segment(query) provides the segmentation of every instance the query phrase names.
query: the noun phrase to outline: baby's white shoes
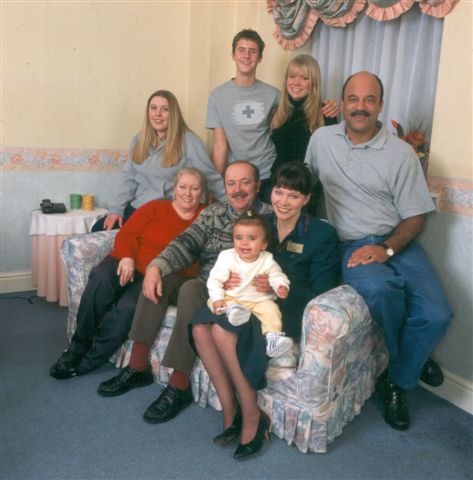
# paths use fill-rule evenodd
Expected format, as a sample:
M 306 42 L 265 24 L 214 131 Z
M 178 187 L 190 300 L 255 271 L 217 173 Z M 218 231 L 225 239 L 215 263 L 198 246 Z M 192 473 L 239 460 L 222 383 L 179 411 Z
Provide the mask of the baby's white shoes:
M 285 336 L 285 332 L 279 332 L 275 333 L 273 332 L 269 332 L 265 334 L 267 343 L 266 348 L 266 354 L 270 357 L 278 357 L 283 355 L 287 353 L 293 346 L 293 342 L 291 338 Z
M 239 326 L 244 324 L 248 322 L 251 315 L 251 311 L 245 307 L 241 305 L 237 304 L 229 305 L 226 312 L 229 323 L 234 326 Z

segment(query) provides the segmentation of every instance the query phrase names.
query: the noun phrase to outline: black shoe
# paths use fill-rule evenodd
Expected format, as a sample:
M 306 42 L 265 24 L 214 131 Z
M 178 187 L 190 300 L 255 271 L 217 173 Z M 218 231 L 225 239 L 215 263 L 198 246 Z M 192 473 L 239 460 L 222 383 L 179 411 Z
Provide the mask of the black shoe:
M 219 445 L 224 446 L 228 444 L 238 437 L 241 432 L 242 422 L 242 418 L 240 406 L 238 406 L 232 424 L 227 428 L 220 434 L 213 438 L 213 442 Z
M 260 451 L 263 445 L 265 439 L 270 441 L 270 421 L 265 413 L 261 412 L 261 415 L 258 424 L 257 430 L 255 436 L 249 443 L 245 444 L 239 444 L 233 455 L 235 459 L 239 460 L 243 459 Z
M 138 371 L 128 366 L 123 368 L 118 375 L 100 384 L 97 391 L 99 395 L 106 397 L 111 397 L 121 395 L 135 388 L 147 386 L 154 382 L 154 379 L 151 371 L 149 368 L 144 371 Z
M 78 375 L 77 367 L 79 364 L 84 354 L 75 352 L 69 349 L 64 351 L 55 363 L 51 367 L 49 372 L 51 376 L 57 379 L 68 379 L 74 377 Z
M 424 365 L 422 371 L 420 378 L 424 383 L 433 387 L 437 387 L 443 384 L 444 378 L 442 371 L 437 363 L 431 358 L 429 358 Z
M 383 374 L 378 380 L 376 384 L 376 390 L 382 397 L 385 405 L 384 416 L 385 421 L 393 428 L 399 430 L 407 430 L 410 424 L 410 420 L 406 400 L 406 394 L 405 390 L 393 383 L 389 376 Z
M 177 388 L 171 385 L 168 385 L 156 400 L 148 407 L 143 416 L 145 421 L 152 423 L 162 423 L 172 419 L 182 410 L 191 404 L 193 400 L 192 391 L 190 386 L 184 391 Z

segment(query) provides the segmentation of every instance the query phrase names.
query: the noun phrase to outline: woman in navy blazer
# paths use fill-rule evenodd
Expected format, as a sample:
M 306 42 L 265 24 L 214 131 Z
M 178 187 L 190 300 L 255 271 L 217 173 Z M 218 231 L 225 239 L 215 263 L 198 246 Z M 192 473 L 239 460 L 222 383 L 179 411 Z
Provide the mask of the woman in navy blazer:
M 267 367 L 266 344 L 259 321 L 253 317 L 247 322 L 237 328 L 228 322 L 226 315 L 215 315 L 206 307 L 197 312 L 191 323 L 193 338 L 196 349 L 215 387 L 222 406 L 224 417 L 224 431 L 213 439 L 216 444 L 226 445 L 240 436 L 240 443 L 234 453 L 236 459 L 244 458 L 257 452 L 262 448 L 264 438 L 269 435 L 270 422 L 267 416 L 258 409 L 256 391 L 266 385 L 265 371 Z M 303 207 L 309 202 L 313 184 L 312 177 L 306 166 L 300 162 L 290 162 L 282 166 L 274 176 L 271 200 L 274 211 L 270 218 L 273 228 L 273 238 L 269 250 L 291 281 L 289 297 L 280 301 L 285 333 L 298 339 L 301 333 L 302 317 L 306 304 L 314 297 L 336 286 L 339 262 L 338 255 L 338 239 L 335 229 L 326 223 L 304 214 Z M 232 274 L 224 288 L 229 289 L 238 285 L 240 280 L 238 274 Z M 259 279 L 257 288 L 267 291 L 269 286 L 267 276 Z
M 283 319 L 283 329 L 285 333 L 296 341 L 300 340 L 303 312 L 308 302 L 318 295 L 336 286 L 338 278 L 339 259 L 338 254 L 338 242 L 335 229 L 326 222 L 312 217 L 302 211 L 293 230 L 280 242 L 278 235 L 278 218 L 276 213 L 271 214 L 270 219 L 273 229 L 272 241 L 269 248 L 275 259 L 291 282 L 289 296 L 284 300 L 278 299 Z M 274 208 L 277 209 L 277 196 L 278 188 L 274 186 L 272 195 Z M 291 166 L 283 168 L 283 172 Z

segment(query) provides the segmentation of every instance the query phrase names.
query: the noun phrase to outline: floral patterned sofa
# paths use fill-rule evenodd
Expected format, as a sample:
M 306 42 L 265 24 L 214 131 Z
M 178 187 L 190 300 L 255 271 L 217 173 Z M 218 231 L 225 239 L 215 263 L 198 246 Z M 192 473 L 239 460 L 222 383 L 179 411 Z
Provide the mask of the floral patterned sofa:
M 303 331 L 300 346 L 296 346 L 298 361 L 296 368 L 269 366 L 267 373 L 267 387 L 259 393 L 258 401 L 262 409 L 271 417 L 273 433 L 298 447 L 300 451 L 323 453 L 346 424 L 359 414 L 363 404 L 373 393 L 375 380 L 387 365 L 387 356 L 381 332 L 371 318 L 363 300 L 350 286 L 342 285 L 312 300 L 306 307 L 303 320 Z M 81 235 L 65 239 L 61 249 L 61 255 L 67 267 L 69 307 L 67 332 L 70 339 L 75 329 L 77 308 L 91 268 L 111 251 L 116 231 Z M 175 317 L 175 307 L 170 307 L 162 328 L 153 348 L 150 359 L 156 382 L 167 383 L 170 371 L 161 365 L 161 360 L 169 339 Z M 192 387 L 195 401 L 202 406 L 208 405 L 220 410 L 220 404 L 208 376 L 201 363 L 198 359 L 192 373 Z M 131 348 L 131 341 L 127 341 L 112 359 L 118 368 L 128 364 Z

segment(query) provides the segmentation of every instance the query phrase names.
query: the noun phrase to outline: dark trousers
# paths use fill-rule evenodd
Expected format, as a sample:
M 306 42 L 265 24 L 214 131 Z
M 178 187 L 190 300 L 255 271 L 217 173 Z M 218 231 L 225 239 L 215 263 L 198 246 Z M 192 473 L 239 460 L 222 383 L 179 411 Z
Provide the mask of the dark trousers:
M 158 333 L 168 305 L 173 304 L 177 305 L 176 321 L 161 365 L 189 374 L 193 367 L 196 356 L 189 342 L 189 332 L 188 325 L 197 310 L 206 305 L 208 294 L 205 282 L 197 279 L 190 279 L 173 274 L 163 277 L 163 295 L 156 305 L 141 294 L 138 303 L 130 335 L 130 339 L 152 345 Z
M 92 269 L 78 309 L 77 320 L 77 328 L 72 338 L 70 348 L 77 352 L 85 354 L 78 367 L 81 374 L 101 366 L 120 346 L 126 339 L 131 325 L 136 304 L 142 285 L 143 275 L 135 270 L 134 282 L 128 282 L 124 287 L 120 286 L 117 271 L 119 260 L 107 256 L 101 263 Z

